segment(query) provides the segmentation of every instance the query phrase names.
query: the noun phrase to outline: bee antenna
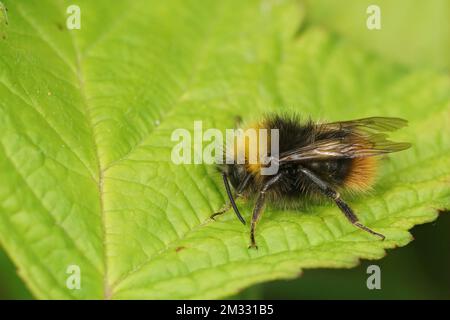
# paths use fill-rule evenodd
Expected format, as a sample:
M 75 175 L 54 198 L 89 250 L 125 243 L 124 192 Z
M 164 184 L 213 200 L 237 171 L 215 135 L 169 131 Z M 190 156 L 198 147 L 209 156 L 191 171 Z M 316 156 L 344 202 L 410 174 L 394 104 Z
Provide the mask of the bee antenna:
M 225 187 L 227 194 L 234 211 L 236 214 L 239 220 L 245 225 L 246 223 L 239 211 L 237 207 L 234 199 L 232 195 L 232 194 L 226 173 L 224 173 L 222 174 Z

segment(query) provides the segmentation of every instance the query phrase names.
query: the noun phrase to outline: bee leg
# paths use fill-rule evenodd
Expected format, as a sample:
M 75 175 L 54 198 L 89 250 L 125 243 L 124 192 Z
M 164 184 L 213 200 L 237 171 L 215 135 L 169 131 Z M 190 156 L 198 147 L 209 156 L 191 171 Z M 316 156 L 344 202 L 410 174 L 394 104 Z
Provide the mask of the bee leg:
M 253 210 L 252 218 L 251 222 L 250 239 L 251 243 L 249 247 L 250 248 L 258 248 L 256 244 L 255 237 L 256 225 L 262 215 L 265 202 L 265 195 L 267 191 L 274 183 L 278 181 L 282 174 L 278 174 L 265 183 L 259 194 L 258 198 L 257 198 L 255 206 Z
M 369 233 L 379 237 L 383 240 L 386 238 L 383 234 L 376 232 L 365 226 L 359 222 L 357 217 L 354 213 L 352 209 L 341 199 L 339 194 L 335 191 L 332 191 L 335 193 L 331 196 L 337 205 L 344 214 L 349 221 L 355 226 Z
M 262 214 L 265 201 L 265 195 L 263 191 L 261 191 L 260 195 L 259 195 L 254 208 L 253 211 L 252 219 L 251 223 L 250 238 L 251 244 L 249 245 L 249 249 L 252 248 L 258 249 L 258 247 L 256 244 L 255 237 L 256 225 Z
M 250 174 L 246 175 L 245 177 L 240 184 L 237 189 L 237 193 L 233 196 L 232 194 L 230 198 L 230 196 L 231 190 L 229 194 L 229 186 L 227 177 L 226 173 L 222 173 L 222 175 L 224 179 L 224 184 L 227 191 L 227 194 L 230 200 L 230 201 L 223 206 L 219 211 L 210 216 L 210 219 L 215 220 L 215 217 L 222 214 L 226 212 L 231 208 L 233 207 L 233 203 L 235 203 L 235 200 L 241 197 L 242 197 L 242 192 L 244 191 L 252 177 Z M 240 214 L 238 209 L 236 207 L 235 211 L 240 221 L 245 225 L 245 222 Z
M 224 213 L 230 209 L 232 207 L 234 210 L 238 218 L 244 225 L 246 224 L 236 205 L 235 200 L 236 199 L 241 196 L 241 189 L 243 190 L 250 179 L 246 177 L 238 188 L 238 193 L 233 197 L 229 183 L 227 174 L 224 171 L 222 174 L 223 180 L 228 197 L 230 202 L 228 203 L 221 209 L 209 217 L 213 220 L 215 220 L 215 217 Z
M 215 217 L 221 215 L 226 212 L 232 207 L 231 202 L 227 202 L 220 210 L 214 213 L 210 216 L 210 219 L 215 220 Z M 239 197 L 235 196 L 234 199 L 236 199 Z
M 341 199 L 340 194 L 336 191 L 324 181 L 322 180 L 311 171 L 301 166 L 301 171 L 313 182 L 318 186 L 322 193 L 333 200 L 339 208 L 344 214 L 347 219 L 355 226 L 369 233 L 379 237 L 383 240 L 386 239 L 384 235 L 374 231 L 360 223 L 358 220 L 358 218 L 353 211 L 344 200 Z

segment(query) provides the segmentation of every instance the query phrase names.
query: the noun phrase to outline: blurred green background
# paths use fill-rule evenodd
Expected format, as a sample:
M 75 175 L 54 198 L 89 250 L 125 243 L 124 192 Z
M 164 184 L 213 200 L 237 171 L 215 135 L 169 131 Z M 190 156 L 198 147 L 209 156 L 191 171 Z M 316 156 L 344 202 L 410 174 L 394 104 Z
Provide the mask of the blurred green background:
M 412 232 L 416 240 L 405 247 L 387 252 L 387 256 L 379 261 L 364 261 L 357 267 L 350 270 L 306 270 L 302 277 L 291 281 L 278 281 L 252 287 L 239 294 L 236 298 L 305 299 L 445 299 L 450 299 L 450 212 L 443 212 L 435 222 L 425 225 L 415 227 Z M 375 1 L 355 0 L 334 1 L 328 0 L 301 1 L 305 11 L 305 22 L 304 27 L 312 24 L 321 25 L 339 36 L 347 38 L 357 46 L 412 69 L 431 69 L 437 72 L 448 74 L 450 63 L 450 1 L 444 0 L 421 1 L 417 0 L 379 0 Z M 14 265 L 0 248 L 0 299 L 32 299 L 33 297 L 19 277 Z M 365 27 L 366 9 L 370 4 L 377 4 L 381 9 L 382 30 L 370 31 Z M 367 275 L 366 270 L 370 264 L 378 264 L 381 269 L 381 290 L 368 290 L 366 286 Z

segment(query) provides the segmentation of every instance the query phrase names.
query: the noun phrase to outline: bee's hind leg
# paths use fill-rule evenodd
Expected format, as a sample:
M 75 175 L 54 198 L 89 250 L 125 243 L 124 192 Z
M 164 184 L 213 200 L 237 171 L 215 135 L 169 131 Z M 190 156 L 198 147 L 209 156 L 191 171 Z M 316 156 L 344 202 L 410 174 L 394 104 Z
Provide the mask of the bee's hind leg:
M 376 232 L 365 226 L 358 221 L 358 218 L 353 211 L 344 200 L 341 199 L 340 194 L 328 185 L 328 184 L 318 177 L 312 172 L 306 168 L 301 167 L 301 171 L 314 183 L 318 186 L 322 193 L 333 200 L 349 221 L 355 226 L 369 233 L 379 237 L 383 240 L 386 238 L 383 234 Z

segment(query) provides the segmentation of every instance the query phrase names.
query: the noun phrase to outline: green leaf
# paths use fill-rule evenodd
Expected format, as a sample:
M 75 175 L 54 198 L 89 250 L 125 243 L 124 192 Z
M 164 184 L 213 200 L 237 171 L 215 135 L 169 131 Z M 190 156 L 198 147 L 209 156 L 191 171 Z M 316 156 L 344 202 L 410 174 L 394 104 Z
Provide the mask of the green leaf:
M 385 253 L 384 249 L 405 245 L 412 239 L 407 230 L 415 225 L 435 220 L 438 209 L 449 208 L 450 186 L 449 77 L 429 71 L 416 71 L 393 65 L 319 29 L 312 28 L 297 32 L 303 13 L 296 1 L 114 1 L 78 1 L 81 11 L 81 30 L 65 29 L 66 9 L 70 2 L 48 1 L 5 1 L 9 17 L 8 38 L 0 41 L 0 178 L 0 242 L 18 267 L 20 274 L 37 298 L 217 298 L 226 296 L 257 282 L 297 277 L 303 268 L 331 267 L 348 268 L 357 264 L 359 259 L 380 259 Z M 192 129 L 194 120 L 203 120 L 203 127 L 232 128 L 236 114 L 251 120 L 266 111 L 294 109 L 317 119 L 341 120 L 369 116 L 400 116 L 410 120 L 409 128 L 398 133 L 396 139 L 413 142 L 414 148 L 391 156 L 385 160 L 373 193 L 349 200 L 363 223 L 388 236 L 383 242 L 355 228 L 331 205 L 315 206 L 303 211 L 267 209 L 257 228 L 258 251 L 247 249 L 249 232 L 230 212 L 214 222 L 207 218 L 225 202 L 225 196 L 220 177 L 211 165 L 175 165 L 170 161 L 172 131 L 177 128 Z M 78 264 L 81 271 L 81 290 L 71 290 L 66 287 L 67 267 Z M 253 203 L 239 203 L 247 221 Z

